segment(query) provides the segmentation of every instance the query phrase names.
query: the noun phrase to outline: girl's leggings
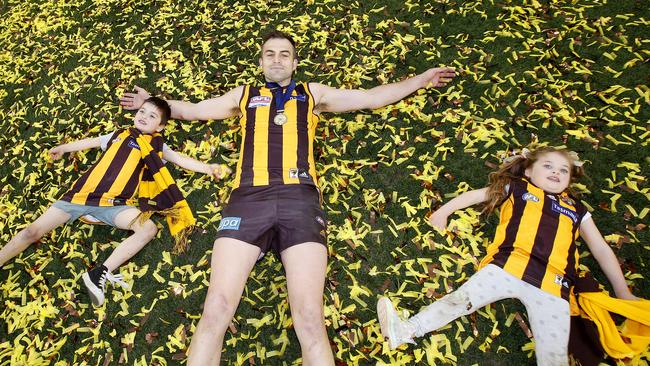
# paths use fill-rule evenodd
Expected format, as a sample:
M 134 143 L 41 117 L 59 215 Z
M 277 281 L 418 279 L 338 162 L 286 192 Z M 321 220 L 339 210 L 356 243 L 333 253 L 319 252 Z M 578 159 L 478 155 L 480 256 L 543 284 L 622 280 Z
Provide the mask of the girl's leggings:
M 489 264 L 476 273 L 464 284 L 455 291 L 429 305 L 407 321 L 415 327 L 415 335 L 420 337 L 445 325 L 461 316 L 470 314 L 486 305 L 505 298 L 517 298 L 525 305 L 535 342 L 535 351 L 538 366 L 549 366 L 568 365 L 568 345 L 570 325 L 570 310 L 568 301 L 550 294 L 515 277 L 496 265 Z

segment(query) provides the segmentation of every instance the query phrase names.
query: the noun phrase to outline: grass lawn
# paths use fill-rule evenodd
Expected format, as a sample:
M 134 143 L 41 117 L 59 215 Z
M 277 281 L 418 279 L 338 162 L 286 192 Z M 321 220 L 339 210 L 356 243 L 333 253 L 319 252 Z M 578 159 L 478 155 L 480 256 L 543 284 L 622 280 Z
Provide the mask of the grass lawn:
M 523 306 L 515 301 L 500 301 L 393 352 L 382 342 L 375 312 L 376 297 L 385 293 L 411 314 L 462 283 L 475 271 L 496 226 L 497 217 L 481 218 L 471 208 L 451 218 L 458 231 L 440 237 L 425 222 L 431 206 L 469 189 L 485 186 L 488 173 L 505 152 L 535 142 L 573 148 L 586 163 L 587 178 L 577 187 L 603 235 L 613 248 L 635 295 L 650 299 L 650 258 L 648 230 L 650 141 L 650 11 L 646 2 L 633 0 L 517 1 L 466 2 L 450 0 L 414 1 L 171 1 L 95 0 L 27 1 L 5 0 L 0 5 L 0 246 L 40 215 L 98 156 L 96 149 L 74 154 L 53 163 L 45 152 L 60 143 L 105 134 L 130 123 L 132 114 L 119 108 L 118 97 L 135 84 L 166 98 L 195 101 L 219 95 L 235 86 L 262 81 L 257 62 L 261 35 L 276 26 L 297 38 L 300 62 L 296 78 L 349 88 L 370 88 L 442 65 L 455 66 L 460 74 L 447 89 L 421 91 L 398 103 L 379 110 L 322 116 L 315 148 L 320 181 L 329 222 L 329 266 L 325 294 L 326 320 L 333 351 L 340 365 L 534 365 L 533 345 L 515 318 L 527 320 Z M 221 211 L 229 193 L 229 181 L 216 183 L 203 176 L 171 168 L 199 221 L 187 254 L 171 255 L 171 238 L 161 219 L 159 236 L 120 269 L 133 289 L 109 288 L 105 306 L 93 308 L 80 280 L 82 272 L 105 258 L 126 233 L 103 226 L 91 226 L 75 222 L 50 233 L 0 270 L 0 365 L 180 365 L 200 317 L 209 279 L 209 259 Z M 225 336 L 223 365 L 300 365 L 300 347 L 291 323 L 283 267 L 276 256 L 268 255 L 254 268 L 232 326 Z M 240 141 L 237 118 L 224 121 L 170 122 L 165 133 L 170 147 L 204 161 L 236 165 Z M 612 288 L 583 244 L 580 266 L 591 269 L 607 290 Z M 647 365 L 650 351 L 635 360 Z

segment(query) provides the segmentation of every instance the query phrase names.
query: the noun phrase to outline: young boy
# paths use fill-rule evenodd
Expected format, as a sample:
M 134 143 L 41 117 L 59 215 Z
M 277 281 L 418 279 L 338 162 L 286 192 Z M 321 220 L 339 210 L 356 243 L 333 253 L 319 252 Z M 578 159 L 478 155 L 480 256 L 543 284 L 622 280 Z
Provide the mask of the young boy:
M 133 231 L 132 235 L 121 242 L 104 263 L 83 274 L 82 278 L 94 305 L 99 306 L 104 302 L 104 293 L 106 280 L 123 284 L 120 275 L 114 276 L 110 273 L 132 257 L 154 238 L 158 230 L 156 224 L 149 218 L 154 211 L 168 215 L 170 230 L 182 233 L 195 222 L 185 200 L 163 164 L 168 161 L 188 170 L 212 175 L 217 179 L 221 178 L 222 170 L 218 164 L 207 164 L 177 153 L 164 144 L 160 134 L 170 116 L 170 108 L 166 101 L 156 97 L 150 97 L 135 114 L 132 127 L 94 138 L 80 140 L 54 147 L 48 154 L 55 160 L 61 158 L 64 153 L 99 147 L 105 151 L 100 159 L 78 179 L 61 199 L 54 202 L 39 218 L 9 241 L 0 251 L 0 267 L 50 231 L 67 222 L 71 222 L 83 216 L 89 216 L 114 227 Z M 135 206 L 136 191 L 139 197 L 139 207 Z

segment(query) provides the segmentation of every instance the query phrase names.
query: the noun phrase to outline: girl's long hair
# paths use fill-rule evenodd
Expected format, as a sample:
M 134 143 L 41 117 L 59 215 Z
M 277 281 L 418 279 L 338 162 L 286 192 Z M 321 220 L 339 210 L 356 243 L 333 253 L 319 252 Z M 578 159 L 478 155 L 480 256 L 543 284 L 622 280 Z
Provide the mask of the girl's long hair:
M 530 167 L 543 155 L 552 152 L 557 152 L 565 156 L 571 165 L 570 174 L 570 184 L 585 175 L 582 166 L 576 165 L 577 158 L 577 154 L 570 150 L 563 148 L 560 149 L 552 147 L 543 147 L 530 151 L 524 151 L 524 153 L 512 157 L 504 163 L 495 171 L 489 174 L 489 182 L 487 195 L 488 197 L 481 214 L 490 215 L 507 197 L 506 187 L 513 178 L 525 178 L 525 171 Z

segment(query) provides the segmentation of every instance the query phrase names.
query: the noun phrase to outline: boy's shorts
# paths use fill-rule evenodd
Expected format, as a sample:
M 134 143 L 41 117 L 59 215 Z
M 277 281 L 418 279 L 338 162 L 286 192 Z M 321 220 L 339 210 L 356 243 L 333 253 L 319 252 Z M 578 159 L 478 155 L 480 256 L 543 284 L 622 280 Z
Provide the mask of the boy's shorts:
M 259 187 L 239 187 L 232 192 L 228 203 L 222 213 L 222 218 L 217 233 L 217 238 L 225 237 L 237 239 L 259 247 L 263 254 L 273 249 L 277 254 L 294 245 L 309 242 L 315 242 L 326 245 L 326 233 L 327 227 L 325 215 L 320 205 L 320 194 L 315 186 L 293 184 L 289 185 L 275 185 Z
M 91 206 L 76 204 L 61 200 L 57 200 L 52 205 L 52 206 L 62 210 L 72 216 L 70 218 L 67 222 L 70 223 L 76 220 L 81 216 L 90 215 L 95 218 L 108 225 L 115 226 L 114 221 L 117 214 L 127 209 L 136 208 L 135 206 L 126 205 L 114 206 Z

